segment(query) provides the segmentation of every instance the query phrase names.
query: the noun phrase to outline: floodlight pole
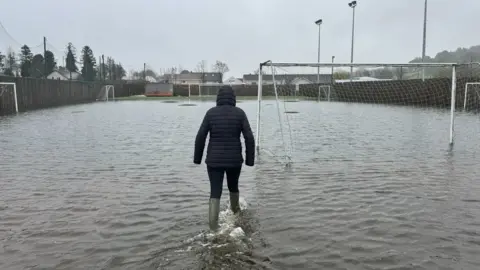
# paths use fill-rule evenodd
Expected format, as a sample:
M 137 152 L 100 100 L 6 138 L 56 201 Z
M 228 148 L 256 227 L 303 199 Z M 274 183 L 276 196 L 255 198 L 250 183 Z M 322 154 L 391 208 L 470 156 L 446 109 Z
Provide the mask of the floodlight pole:
M 423 29 L 423 33 L 422 52 L 422 62 L 423 64 L 425 60 L 426 48 L 426 37 L 427 19 L 427 0 L 425 0 L 424 5 L 424 16 Z M 426 80 L 425 79 L 425 68 L 422 68 L 422 81 Z
M 353 63 L 354 51 L 354 38 L 355 20 L 355 8 L 357 5 L 357 1 L 353 1 L 347 4 L 352 8 L 352 25 L 351 44 L 351 57 L 350 62 Z M 352 82 L 353 78 L 353 66 L 351 66 L 350 69 L 350 82 Z
M 320 63 L 320 59 L 321 39 L 321 26 L 323 21 L 324 20 L 320 19 L 314 22 L 316 23 L 314 24 L 318 25 L 318 48 L 317 59 L 317 63 Z M 320 67 L 317 67 L 317 83 L 320 84 Z

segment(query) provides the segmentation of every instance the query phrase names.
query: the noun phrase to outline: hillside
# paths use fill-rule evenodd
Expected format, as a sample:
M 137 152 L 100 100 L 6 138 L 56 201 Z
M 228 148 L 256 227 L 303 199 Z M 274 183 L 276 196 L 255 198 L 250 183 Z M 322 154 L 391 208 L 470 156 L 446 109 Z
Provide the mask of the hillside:
M 436 54 L 435 57 L 426 56 L 425 62 L 446 63 L 463 63 L 476 62 L 480 62 L 480 45 L 476 45 L 469 48 L 459 48 L 454 51 L 447 51 L 445 50 Z M 410 63 L 418 63 L 423 61 L 418 57 L 410 61 Z

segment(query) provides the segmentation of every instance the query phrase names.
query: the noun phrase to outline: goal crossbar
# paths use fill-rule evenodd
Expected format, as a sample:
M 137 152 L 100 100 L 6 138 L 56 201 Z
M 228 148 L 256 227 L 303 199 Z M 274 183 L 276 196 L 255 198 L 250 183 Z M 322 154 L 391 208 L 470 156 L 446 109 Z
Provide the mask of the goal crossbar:
M 457 63 L 297 63 L 275 62 L 267 61 L 260 64 L 260 66 L 279 67 L 447 67 L 467 65 L 476 64 L 480 65 L 480 63 L 474 62 L 476 63 L 465 63 L 461 64 Z
M 16 83 L 12 82 L 0 82 L 0 85 L 9 85 L 13 86 L 14 97 L 15 107 L 16 113 L 20 112 L 19 111 L 18 106 L 18 99 L 17 94 Z
M 457 67 L 472 65 L 480 65 L 480 62 L 464 63 L 299 63 L 273 62 L 269 60 L 260 64 L 258 76 L 257 104 L 256 143 L 257 153 L 260 149 L 260 144 L 261 130 L 260 121 L 262 113 L 261 102 L 262 104 L 263 77 L 262 68 L 265 67 L 318 67 L 316 68 L 325 67 L 399 67 L 427 68 L 430 67 L 447 67 L 451 68 L 451 85 L 450 110 L 449 144 L 453 146 L 454 140 L 455 107 L 456 101 L 456 97 Z M 275 90 L 276 100 L 278 99 L 275 80 L 273 77 L 273 85 Z M 275 73 L 272 69 L 272 78 Z M 277 110 L 279 106 L 277 101 Z

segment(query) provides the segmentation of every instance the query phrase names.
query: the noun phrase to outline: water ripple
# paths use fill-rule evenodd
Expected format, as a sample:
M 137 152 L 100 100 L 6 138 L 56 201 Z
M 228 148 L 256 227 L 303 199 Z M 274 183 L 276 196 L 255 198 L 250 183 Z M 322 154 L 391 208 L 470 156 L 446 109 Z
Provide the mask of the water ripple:
M 293 166 L 282 166 L 284 149 L 280 136 L 276 108 L 265 103 L 262 121 L 262 151 L 256 167 L 243 169 L 240 192 L 250 205 L 243 218 L 237 221 L 248 237 L 241 243 L 206 237 L 208 190 L 205 167 L 191 165 L 194 135 L 204 113 L 213 103 L 205 102 L 192 107 L 180 107 L 174 103 L 127 101 L 120 102 L 88 104 L 37 111 L 0 119 L 0 269 L 203 269 L 317 269 L 480 269 L 480 185 L 477 181 L 480 169 L 477 153 L 480 147 L 480 119 L 474 115 L 459 115 L 456 120 L 456 142 L 452 152 L 447 147 L 449 113 L 444 111 L 353 104 L 302 102 L 288 104 L 289 109 L 300 113 L 289 115 L 294 144 L 287 140 L 287 148 L 293 148 Z M 239 104 L 247 113 L 254 128 L 256 103 L 247 101 Z

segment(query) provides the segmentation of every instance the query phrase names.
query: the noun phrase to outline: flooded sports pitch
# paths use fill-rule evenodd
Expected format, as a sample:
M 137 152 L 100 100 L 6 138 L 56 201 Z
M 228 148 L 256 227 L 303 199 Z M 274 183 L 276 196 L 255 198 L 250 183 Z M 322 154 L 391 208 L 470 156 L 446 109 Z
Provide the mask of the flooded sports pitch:
M 131 101 L 103 102 L 28 112 L 0 119 L 0 269 L 348 269 L 480 269 L 480 162 L 478 158 L 480 147 L 480 117 L 476 115 L 458 114 L 455 126 L 455 144 L 451 150 L 448 144 L 449 111 L 392 106 L 301 101 L 289 103 L 289 121 L 283 121 L 286 141 L 280 134 L 277 113 L 274 100 L 263 103 L 261 150 L 255 167 L 244 167 L 240 181 L 242 214 L 236 218 L 228 209 L 228 196 L 222 196 L 221 233 L 214 235 L 208 232 L 207 216 L 209 188 L 205 165 L 193 165 L 194 138 L 204 114 L 215 103 L 192 101 L 198 106 L 181 106 L 177 103 L 137 100 Z M 237 104 L 246 111 L 253 129 L 256 125 L 256 101 L 242 101 Z M 283 157 L 292 148 L 292 165 L 286 168 Z

